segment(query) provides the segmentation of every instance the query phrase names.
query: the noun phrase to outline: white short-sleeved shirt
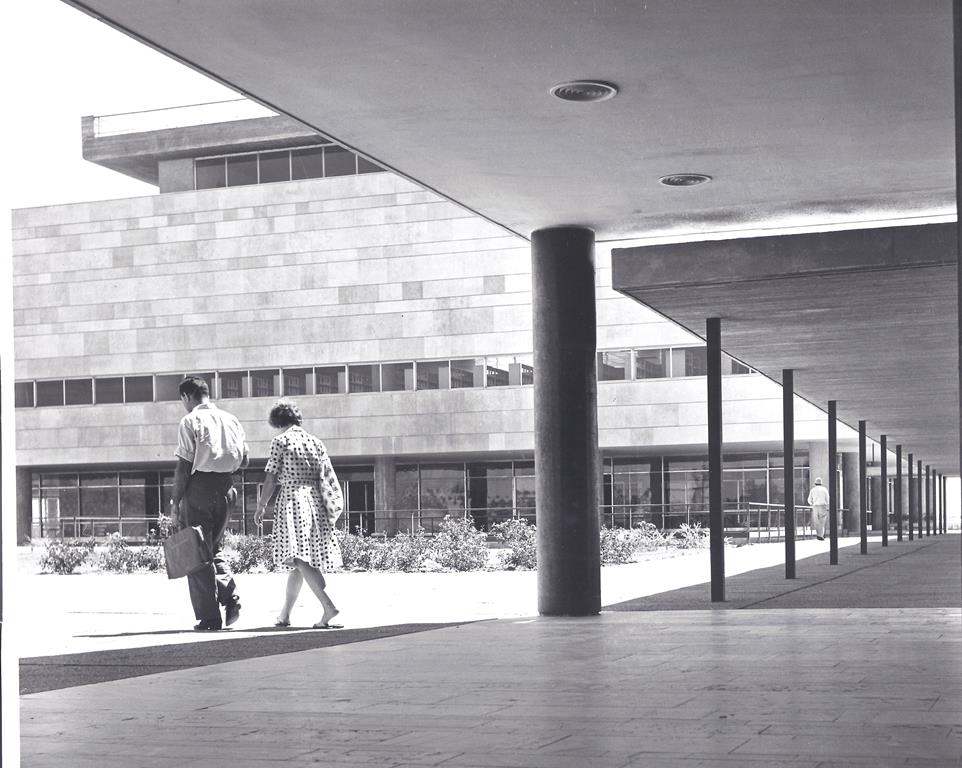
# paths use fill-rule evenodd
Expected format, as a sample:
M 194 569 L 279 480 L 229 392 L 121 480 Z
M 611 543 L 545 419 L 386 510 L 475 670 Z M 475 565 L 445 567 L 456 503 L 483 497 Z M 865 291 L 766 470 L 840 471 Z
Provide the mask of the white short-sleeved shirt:
M 197 471 L 225 473 L 232 473 L 240 467 L 248 450 L 245 432 L 236 417 L 218 408 L 212 403 L 200 403 L 180 420 L 178 428 L 178 441 L 175 456 L 192 464 L 192 473 Z
M 808 499 L 809 506 L 828 506 L 830 502 L 829 491 L 824 485 L 816 485 L 811 490 Z

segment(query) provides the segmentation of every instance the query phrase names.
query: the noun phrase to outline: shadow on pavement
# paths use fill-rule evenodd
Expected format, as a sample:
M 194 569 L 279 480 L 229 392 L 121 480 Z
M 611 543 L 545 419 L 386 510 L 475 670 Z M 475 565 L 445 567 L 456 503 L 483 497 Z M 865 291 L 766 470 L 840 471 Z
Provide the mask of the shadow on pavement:
M 312 631 L 308 629 L 267 627 L 256 630 L 245 629 L 238 632 L 259 632 L 252 636 L 229 637 L 234 631 L 217 632 L 217 641 L 208 641 L 39 657 L 21 658 L 19 667 L 21 695 L 240 660 L 302 651 L 426 631 L 469 623 L 464 621 L 448 623 L 418 623 L 328 631 Z M 191 630 L 163 630 L 154 632 L 141 632 L 99 636 L 104 637 L 183 634 L 196 634 Z

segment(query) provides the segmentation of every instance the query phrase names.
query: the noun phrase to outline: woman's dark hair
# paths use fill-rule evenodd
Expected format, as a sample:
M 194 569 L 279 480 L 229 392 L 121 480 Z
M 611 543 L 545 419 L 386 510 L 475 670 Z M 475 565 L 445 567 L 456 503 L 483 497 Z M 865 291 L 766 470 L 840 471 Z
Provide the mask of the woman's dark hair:
M 187 376 L 179 383 L 179 391 L 181 395 L 186 395 L 193 400 L 199 399 L 202 397 L 209 397 L 210 393 L 208 384 L 204 379 L 196 376 Z
M 303 421 L 301 411 L 295 403 L 289 400 L 278 400 L 273 406 L 270 412 L 268 421 L 271 426 L 277 428 L 283 428 L 295 425 L 301 425 Z

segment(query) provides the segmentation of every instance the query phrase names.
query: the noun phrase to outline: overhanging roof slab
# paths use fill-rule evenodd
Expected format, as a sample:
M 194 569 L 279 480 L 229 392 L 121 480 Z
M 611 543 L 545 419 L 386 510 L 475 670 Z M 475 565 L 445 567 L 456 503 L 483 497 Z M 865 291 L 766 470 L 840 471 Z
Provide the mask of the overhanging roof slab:
M 613 286 L 704 338 L 706 317 L 721 317 L 723 350 L 779 382 L 784 369 L 794 369 L 796 393 L 824 409 L 832 398 L 838 402 L 838 418 L 853 427 L 864 418 L 871 437 L 886 435 L 892 448 L 897 444 L 940 472 L 957 476 L 959 468 L 959 411 L 956 224 L 949 223 L 633 247 L 612 250 Z

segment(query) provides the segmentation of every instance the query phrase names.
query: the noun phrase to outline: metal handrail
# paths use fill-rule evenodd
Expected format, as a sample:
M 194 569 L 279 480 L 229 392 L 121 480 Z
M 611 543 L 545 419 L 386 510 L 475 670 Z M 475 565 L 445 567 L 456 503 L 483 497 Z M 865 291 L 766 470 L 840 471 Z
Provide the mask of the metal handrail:
M 337 528 L 347 531 L 353 514 L 363 515 L 360 530 L 377 536 L 389 536 L 421 530 L 429 536 L 435 535 L 444 516 L 473 517 L 486 531 L 493 522 L 522 519 L 535 524 L 535 507 L 492 507 L 464 509 L 402 509 L 359 511 L 345 511 L 338 521 Z M 706 504 L 683 502 L 666 504 L 604 505 L 599 508 L 600 522 L 609 527 L 634 528 L 645 521 L 662 530 L 676 529 L 682 525 L 709 527 L 709 511 Z M 127 540 L 148 540 L 157 536 L 158 518 L 143 516 L 116 517 L 72 515 L 60 518 L 54 525 L 61 538 L 105 537 L 117 533 Z M 726 535 L 746 537 L 750 540 L 768 540 L 784 537 L 784 505 L 755 502 L 743 502 L 723 506 L 723 523 Z M 811 525 L 810 505 L 795 505 L 795 534 L 800 537 L 814 535 Z M 244 516 L 238 508 L 231 516 L 230 526 L 240 523 L 242 531 Z M 265 521 L 269 533 L 271 517 Z

